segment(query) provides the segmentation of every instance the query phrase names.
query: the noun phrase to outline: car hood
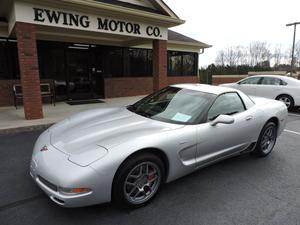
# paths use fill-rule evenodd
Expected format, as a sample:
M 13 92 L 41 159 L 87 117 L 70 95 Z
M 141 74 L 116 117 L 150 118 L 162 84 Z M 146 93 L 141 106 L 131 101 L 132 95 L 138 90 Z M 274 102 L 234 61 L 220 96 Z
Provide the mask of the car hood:
M 51 137 L 50 138 L 52 145 L 59 150 L 69 155 L 75 155 L 86 154 L 86 152 L 94 151 L 96 154 L 96 149 L 103 151 L 103 147 L 108 150 L 128 140 L 145 135 L 151 134 L 155 132 L 162 132 L 178 128 L 184 126 L 174 124 L 166 123 L 150 119 L 136 114 L 124 108 L 99 109 L 86 111 L 73 116 L 59 123 L 54 125 L 49 129 Z

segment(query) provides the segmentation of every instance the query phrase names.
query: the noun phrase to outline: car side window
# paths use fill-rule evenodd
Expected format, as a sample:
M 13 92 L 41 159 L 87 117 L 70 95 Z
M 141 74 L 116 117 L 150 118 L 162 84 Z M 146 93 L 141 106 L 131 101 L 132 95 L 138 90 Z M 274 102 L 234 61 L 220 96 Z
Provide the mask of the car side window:
M 208 121 L 212 121 L 213 120 L 217 117 L 222 114 L 225 115 L 232 115 L 240 112 L 245 111 L 245 107 L 239 95 L 235 92 L 229 92 L 231 93 L 226 93 L 221 95 L 218 97 L 217 98 L 211 107 L 208 113 Z
M 261 84 L 264 85 L 273 85 L 277 86 L 282 84 L 280 83 L 282 83 L 280 79 L 271 77 L 264 77 L 262 80 Z
M 282 80 L 281 81 L 280 79 L 281 83 L 280 85 L 285 86 L 287 85 L 287 82 L 286 82 Z
M 253 78 L 248 78 L 243 80 L 238 83 L 241 85 L 245 84 L 248 85 L 256 85 L 260 83 L 258 82 L 262 79 L 259 77 L 251 77 Z

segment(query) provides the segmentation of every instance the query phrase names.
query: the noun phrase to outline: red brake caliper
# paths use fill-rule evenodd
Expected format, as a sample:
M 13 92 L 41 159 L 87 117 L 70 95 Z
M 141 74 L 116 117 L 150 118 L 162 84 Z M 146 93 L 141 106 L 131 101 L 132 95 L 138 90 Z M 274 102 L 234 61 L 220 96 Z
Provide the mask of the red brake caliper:
M 148 176 L 148 182 L 150 182 L 154 179 L 155 175 L 154 172 L 153 174 Z M 151 174 L 153 171 L 150 171 Z

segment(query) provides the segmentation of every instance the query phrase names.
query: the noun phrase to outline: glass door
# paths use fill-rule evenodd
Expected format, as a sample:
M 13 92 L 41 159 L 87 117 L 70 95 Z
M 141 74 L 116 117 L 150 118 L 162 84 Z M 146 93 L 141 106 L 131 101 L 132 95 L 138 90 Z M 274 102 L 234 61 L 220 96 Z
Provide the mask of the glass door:
M 92 84 L 93 94 L 95 98 L 103 98 L 104 96 L 104 74 L 105 70 L 103 57 L 104 58 L 105 57 L 104 53 L 100 47 L 96 47 L 91 49 L 92 61 L 93 62 L 91 70 L 92 70 Z
M 67 58 L 68 84 L 68 98 L 73 100 L 88 99 L 93 98 L 92 83 L 92 76 L 90 67 L 89 63 L 90 55 L 88 49 L 67 49 Z

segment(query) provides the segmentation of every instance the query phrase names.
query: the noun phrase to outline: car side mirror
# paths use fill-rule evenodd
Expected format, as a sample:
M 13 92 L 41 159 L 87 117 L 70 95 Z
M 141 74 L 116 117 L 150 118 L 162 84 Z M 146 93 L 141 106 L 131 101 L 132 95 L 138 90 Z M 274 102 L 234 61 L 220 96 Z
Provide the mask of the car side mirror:
M 219 115 L 217 118 L 210 122 L 211 127 L 212 126 L 215 126 L 220 123 L 223 124 L 230 124 L 234 123 L 234 118 L 232 116 L 226 115 Z

